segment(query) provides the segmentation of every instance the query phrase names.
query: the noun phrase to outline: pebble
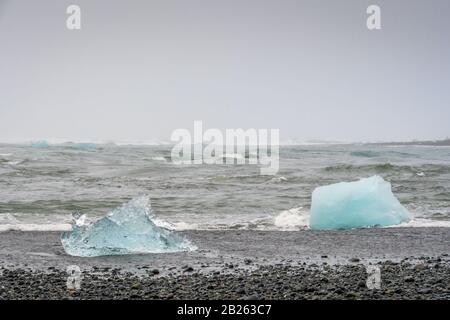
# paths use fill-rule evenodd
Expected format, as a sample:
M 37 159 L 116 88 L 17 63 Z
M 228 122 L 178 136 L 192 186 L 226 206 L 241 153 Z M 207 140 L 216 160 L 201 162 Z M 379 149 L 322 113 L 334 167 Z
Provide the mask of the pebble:
M 437 261 L 438 268 L 431 268 L 423 265 L 419 267 L 409 262 L 394 264 L 381 262 L 377 264 L 382 271 L 382 290 L 369 290 L 366 286 L 367 274 L 365 268 L 359 265 L 331 265 L 326 268 L 310 265 L 261 265 L 255 270 L 235 268 L 231 270 L 223 265 L 221 269 L 203 273 L 187 273 L 194 271 L 193 267 L 187 265 L 183 267 L 184 273 L 152 277 L 152 270 L 145 276 L 138 276 L 126 270 L 116 269 L 107 270 L 102 268 L 95 274 L 89 271 L 83 273 L 80 291 L 69 291 L 66 286 L 67 274 L 65 270 L 50 269 L 43 272 L 17 268 L 3 268 L 0 274 L 0 300 L 13 299 L 176 299 L 244 299 L 248 300 L 297 299 L 439 299 L 450 300 L 450 265 L 448 261 Z

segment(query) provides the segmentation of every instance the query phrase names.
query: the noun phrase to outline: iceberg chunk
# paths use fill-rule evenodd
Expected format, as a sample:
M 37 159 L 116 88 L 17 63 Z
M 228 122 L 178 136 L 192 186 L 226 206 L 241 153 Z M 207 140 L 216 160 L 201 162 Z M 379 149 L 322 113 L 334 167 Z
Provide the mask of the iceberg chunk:
M 43 149 L 45 149 L 49 147 L 49 145 L 47 141 L 45 140 L 39 140 L 41 141 L 36 141 L 31 143 L 32 148 Z
M 345 182 L 319 187 L 313 191 L 312 198 L 310 221 L 310 225 L 311 229 L 324 230 L 356 228 L 378 226 L 386 226 L 399 224 L 410 219 L 410 214 L 400 203 L 395 197 L 391 190 L 391 184 L 378 175 L 352 182 Z
M 93 143 L 75 143 L 70 146 L 74 149 L 76 149 L 86 151 L 93 151 L 97 149 L 97 145 Z
M 189 242 L 177 234 L 173 232 L 156 225 L 151 218 L 151 212 L 148 197 L 136 198 L 114 210 L 106 216 L 92 223 L 85 225 L 84 221 L 85 216 L 79 217 L 72 226 L 72 231 L 63 233 L 61 237 L 61 241 L 65 251 L 70 255 L 84 257 L 89 257 L 109 255 L 117 255 L 143 253 L 155 253 L 187 251 L 196 249 Z

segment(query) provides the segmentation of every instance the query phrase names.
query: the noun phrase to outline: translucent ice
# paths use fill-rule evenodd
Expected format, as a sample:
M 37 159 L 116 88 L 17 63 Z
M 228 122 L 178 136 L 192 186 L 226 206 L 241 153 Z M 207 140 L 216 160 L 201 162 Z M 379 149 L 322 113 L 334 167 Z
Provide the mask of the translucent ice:
M 86 151 L 92 151 L 97 149 L 97 148 L 96 144 L 90 143 L 75 143 L 70 146 L 74 149 L 76 149 Z
M 41 141 L 32 142 L 31 145 L 33 148 L 44 149 L 49 147 L 49 145 L 47 141 L 45 140 L 39 140 Z
M 345 182 L 319 187 L 315 189 L 312 195 L 310 222 L 311 229 L 327 230 L 336 229 L 345 229 L 365 227 L 395 225 L 409 220 L 410 216 L 408 212 L 395 197 L 392 192 L 390 183 L 385 181 L 381 176 L 374 176 L 353 182 Z
M 152 220 L 148 197 L 141 197 L 132 200 L 129 202 L 114 210 L 106 216 L 92 223 L 86 225 L 84 222 L 85 216 L 79 217 L 72 226 L 72 231 L 63 233 L 61 237 L 61 242 L 67 254 L 75 256 L 88 257 L 110 255 L 118 255 L 140 253 L 155 253 L 185 251 L 196 249 L 189 242 L 177 234 L 164 228 L 157 226 Z

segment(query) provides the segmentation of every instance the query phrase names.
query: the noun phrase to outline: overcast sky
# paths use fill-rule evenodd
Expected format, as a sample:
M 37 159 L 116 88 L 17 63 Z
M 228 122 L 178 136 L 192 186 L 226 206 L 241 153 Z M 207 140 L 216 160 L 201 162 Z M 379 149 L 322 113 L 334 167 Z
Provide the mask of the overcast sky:
M 178 128 L 192 129 L 194 120 L 203 120 L 205 128 L 279 128 L 281 139 L 356 141 L 404 140 L 445 138 L 450 135 L 450 1 L 319 0 L 149 0 L 145 1 L 87 0 L 0 0 L 0 141 L 7 142 L 53 138 L 83 141 L 102 140 L 139 141 L 156 139 L 169 140 L 172 131 Z M 66 7 L 71 4 L 80 5 L 82 12 L 82 31 L 69 31 L 66 27 Z M 370 31 L 366 28 L 366 9 L 371 3 L 381 6 L 382 30 Z

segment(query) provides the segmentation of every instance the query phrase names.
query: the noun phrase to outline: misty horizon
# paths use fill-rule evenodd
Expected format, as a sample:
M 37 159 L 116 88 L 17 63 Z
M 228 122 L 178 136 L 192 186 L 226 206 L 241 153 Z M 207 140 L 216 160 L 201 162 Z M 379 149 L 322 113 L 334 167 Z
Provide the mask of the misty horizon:
M 450 101 L 450 44 L 447 38 L 450 21 L 444 13 L 450 9 L 449 1 L 339 1 L 259 1 L 247 0 L 236 4 L 206 0 L 180 1 L 66 1 L 44 0 L 39 2 L 0 0 L 0 143 L 21 143 L 40 140 L 66 142 L 170 142 L 171 132 L 180 128 L 191 130 L 195 120 L 202 120 L 207 128 L 280 129 L 280 143 L 288 141 L 307 142 L 321 141 L 340 142 L 395 142 L 445 139 L 449 137 Z M 381 7 L 382 29 L 371 31 L 366 28 L 366 8 L 374 2 Z M 82 30 L 66 29 L 66 7 L 75 3 L 81 7 Z

